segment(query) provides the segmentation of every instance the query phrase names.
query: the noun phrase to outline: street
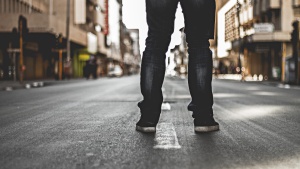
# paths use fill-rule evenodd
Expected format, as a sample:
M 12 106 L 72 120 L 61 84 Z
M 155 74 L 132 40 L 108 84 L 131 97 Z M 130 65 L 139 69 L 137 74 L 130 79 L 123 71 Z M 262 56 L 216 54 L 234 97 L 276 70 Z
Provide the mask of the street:
M 277 169 L 292 168 L 300 168 L 300 89 L 285 89 L 262 84 L 258 82 L 243 82 L 227 80 L 213 80 L 214 104 L 215 119 L 220 123 L 220 131 L 204 134 L 198 134 L 194 132 L 191 114 L 186 107 L 190 100 L 187 80 L 166 78 L 163 87 L 165 102 L 169 104 L 171 109 L 162 111 L 160 120 L 156 134 L 144 134 L 136 131 L 135 126 L 140 114 L 136 103 L 142 99 L 139 87 L 139 75 L 119 78 L 105 78 L 48 86 L 42 88 L 14 90 L 9 92 L 0 90 L 0 168 L 6 169 L 19 168 L 124 168 L 128 169 L 139 168 L 163 168 L 178 169 L 189 168 L 242 169 L 273 168 Z

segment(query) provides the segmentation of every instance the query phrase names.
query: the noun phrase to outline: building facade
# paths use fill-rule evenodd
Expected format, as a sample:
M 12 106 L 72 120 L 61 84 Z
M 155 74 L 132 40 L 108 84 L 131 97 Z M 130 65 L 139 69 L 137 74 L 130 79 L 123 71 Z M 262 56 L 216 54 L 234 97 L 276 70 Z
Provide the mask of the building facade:
M 124 66 L 124 73 L 125 71 L 127 75 L 139 73 L 140 69 L 141 57 L 140 53 L 139 36 L 139 29 L 127 29 L 124 24 L 124 28 L 126 28 L 123 33 L 123 39 L 122 43 L 124 52 L 123 50 L 124 60 L 123 58 Z
M 179 30 L 181 33 L 181 42 L 178 46 L 177 44 L 172 50 L 171 48 L 170 54 L 167 59 L 168 60 L 167 69 L 167 74 L 174 76 L 177 75 L 175 76 L 183 77 L 183 78 L 187 76 L 188 70 L 188 53 L 187 48 L 186 35 L 184 32 L 184 28 L 182 28 Z
M 83 69 L 88 60 L 92 58 L 97 58 L 97 62 L 104 62 L 102 58 L 106 56 L 107 49 L 106 40 L 106 34 L 103 33 L 106 27 L 105 22 L 105 1 L 99 0 L 69 0 L 69 14 L 67 14 L 68 8 L 68 1 L 44 0 L 0 0 L 0 44 L 0 65 L 1 79 L 9 80 L 13 79 L 13 71 L 18 77 L 19 58 L 18 53 L 7 52 L 11 48 L 12 36 L 12 32 L 13 28 L 18 28 L 18 19 L 21 14 L 26 18 L 29 31 L 26 39 L 24 39 L 24 78 L 25 80 L 57 77 L 59 66 L 58 54 L 56 45 L 57 35 L 62 33 L 64 46 L 63 59 L 63 73 L 64 77 L 68 76 L 73 77 L 83 77 Z M 67 47 L 67 38 L 70 42 L 70 50 L 69 59 L 66 51 Z M 105 72 L 104 64 L 102 69 L 98 68 L 98 73 Z
M 0 80 L 9 80 L 18 79 L 20 74 L 19 68 L 20 66 L 20 55 L 18 51 L 14 49 L 12 43 L 14 35 L 12 29 L 19 30 L 19 18 L 21 15 L 27 20 L 28 34 L 23 46 L 24 51 L 23 68 L 24 80 L 48 78 L 58 78 L 60 70 L 62 70 L 63 77 L 81 77 L 91 74 L 95 77 L 106 75 L 108 67 L 111 63 L 116 64 L 120 64 L 124 63 L 124 53 L 121 52 L 122 28 L 123 24 L 122 19 L 122 0 L 68 0 L 64 1 L 48 0 L 0 0 Z M 60 59 L 57 47 L 57 35 L 62 34 L 62 62 Z M 60 61 L 63 65 L 61 69 Z M 93 69 L 88 68 L 93 66 Z M 136 63 L 131 64 L 136 65 Z
M 247 75 L 256 77 L 259 75 L 265 79 L 270 79 L 286 82 L 286 60 L 292 56 L 292 47 L 291 40 L 292 24 L 299 12 L 297 1 L 293 0 L 242 0 L 244 1 L 230 0 L 222 7 L 218 13 L 218 20 L 219 24 L 218 29 L 218 56 L 222 62 L 222 65 L 228 70 L 224 73 L 232 72 L 237 73 L 242 70 Z
M 214 68 L 215 70 L 218 66 L 219 61 L 217 53 L 218 53 L 217 50 L 218 50 L 217 45 L 218 47 L 218 40 L 217 42 L 218 36 L 218 15 L 216 15 L 215 22 L 215 34 L 214 39 L 210 41 L 211 46 L 210 47 L 213 53 Z M 216 0 L 216 14 L 226 3 L 230 0 Z

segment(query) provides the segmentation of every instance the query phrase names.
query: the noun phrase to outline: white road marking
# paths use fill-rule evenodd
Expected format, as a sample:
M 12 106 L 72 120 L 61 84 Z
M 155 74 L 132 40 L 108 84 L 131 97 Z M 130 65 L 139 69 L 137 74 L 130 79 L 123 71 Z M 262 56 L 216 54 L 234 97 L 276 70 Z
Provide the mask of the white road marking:
M 30 84 L 26 84 L 25 87 L 26 89 L 30 89 L 31 87 L 31 85 Z
M 278 84 L 277 87 L 281 88 L 290 89 L 291 88 L 289 84 Z
M 169 103 L 162 103 L 161 109 L 165 111 L 167 111 L 171 110 L 171 107 Z M 167 98 L 167 95 L 164 93 L 165 89 L 166 88 L 162 88 L 163 94 L 163 98 Z
M 45 86 L 44 85 L 44 82 L 38 82 L 38 86 L 41 87 Z
M 161 107 L 161 109 L 167 111 L 171 110 L 171 105 L 168 103 L 163 103 Z
M 11 87 L 6 87 L 5 90 L 8 91 L 13 91 L 13 88 Z
M 32 83 L 33 87 L 38 87 L 38 82 L 34 82 Z
M 88 153 L 85 155 L 89 157 L 94 156 L 94 153 Z
M 171 123 L 159 123 L 157 126 L 156 130 L 155 139 L 156 145 L 152 148 L 157 149 L 180 149 L 181 147 L 179 144 L 177 136 L 175 130 L 174 125 Z
M 163 98 L 167 98 L 167 95 L 163 93 Z

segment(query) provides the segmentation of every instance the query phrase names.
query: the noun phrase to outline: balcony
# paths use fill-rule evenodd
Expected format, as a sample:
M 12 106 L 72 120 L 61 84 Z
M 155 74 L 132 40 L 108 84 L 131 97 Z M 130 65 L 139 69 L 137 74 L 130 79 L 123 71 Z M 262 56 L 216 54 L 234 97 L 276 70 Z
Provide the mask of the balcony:
M 281 7 L 281 5 L 280 0 L 256 0 L 253 5 L 254 7 L 254 16 L 258 16 L 265 12 L 267 12 L 269 10 L 276 9 L 280 9 Z
M 19 0 L 20 2 L 28 5 L 32 7 L 33 8 L 37 9 L 42 12 L 44 13 L 48 13 L 49 12 L 48 9 L 49 11 L 50 0 L 34 0 L 30 1 L 26 0 Z
M 280 9 L 281 6 L 280 1 L 281 0 L 268 0 L 267 7 L 269 9 Z
M 280 0 L 260 0 L 262 1 L 260 5 L 261 5 L 261 11 L 264 12 L 265 12 L 270 9 L 280 9 L 281 5 L 280 7 L 281 3 L 280 5 Z
M 276 32 L 264 33 L 255 33 L 249 36 L 247 40 L 249 42 L 286 42 L 290 41 L 291 37 L 290 32 L 274 31 Z
M 300 0 L 293 0 L 293 6 L 296 7 L 300 7 Z
M 250 35 L 247 40 L 250 42 L 281 42 L 290 41 L 290 32 L 288 31 L 277 30 L 275 29 L 275 25 L 272 23 L 261 23 L 257 24 L 254 24 L 254 28 L 252 33 L 248 35 Z
M 40 14 L 36 13 L 38 14 L 24 14 L 24 15 L 27 19 L 28 26 L 29 28 L 29 32 L 36 33 L 48 33 L 57 34 L 62 33 L 64 37 L 65 36 L 66 28 L 66 22 L 62 20 L 58 19 L 58 17 L 52 15 L 44 14 Z M 20 14 L 9 14 L 5 13 L 7 14 L 0 14 L 0 31 L 3 32 L 11 32 L 14 27 L 18 27 L 18 19 Z M 87 32 L 81 29 L 76 26 L 71 24 L 70 27 L 70 40 L 75 43 L 85 46 L 87 46 Z

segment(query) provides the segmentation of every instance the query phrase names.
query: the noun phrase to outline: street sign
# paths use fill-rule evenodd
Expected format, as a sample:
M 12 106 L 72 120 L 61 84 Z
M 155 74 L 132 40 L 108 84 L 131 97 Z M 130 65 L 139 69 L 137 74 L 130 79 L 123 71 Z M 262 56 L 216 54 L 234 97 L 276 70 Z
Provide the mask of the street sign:
M 67 52 L 67 49 L 52 49 L 52 52 L 58 52 L 62 51 L 63 53 Z
M 260 53 L 265 53 L 270 51 L 270 50 L 269 46 L 265 45 L 257 45 L 255 48 L 255 52 Z
M 254 27 L 255 33 L 270 33 L 274 32 L 274 24 L 270 23 L 258 23 L 254 24 Z
M 9 53 L 19 53 L 20 51 L 20 49 L 18 48 L 8 48 L 7 51 Z

